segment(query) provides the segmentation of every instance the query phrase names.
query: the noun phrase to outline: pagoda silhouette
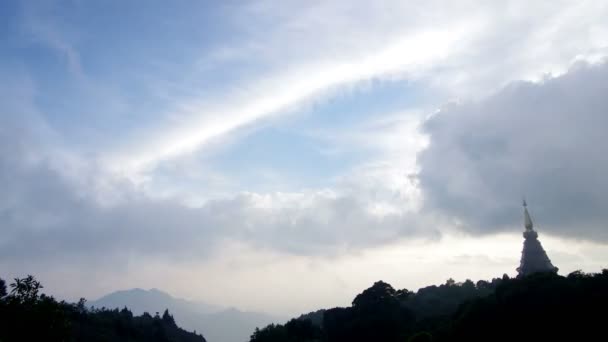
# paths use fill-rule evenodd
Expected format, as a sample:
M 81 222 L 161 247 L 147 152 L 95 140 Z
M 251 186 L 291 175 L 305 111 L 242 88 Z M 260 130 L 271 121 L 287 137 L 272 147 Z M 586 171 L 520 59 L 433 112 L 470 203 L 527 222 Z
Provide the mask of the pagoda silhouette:
M 525 200 L 523 201 L 524 213 L 524 220 L 525 230 L 523 233 L 524 241 L 520 264 L 520 265 L 517 269 L 518 277 L 523 277 L 534 273 L 545 272 L 557 273 L 558 268 L 553 265 L 550 260 L 538 239 L 538 234 L 534 229 L 532 220 L 527 208 L 527 204 Z

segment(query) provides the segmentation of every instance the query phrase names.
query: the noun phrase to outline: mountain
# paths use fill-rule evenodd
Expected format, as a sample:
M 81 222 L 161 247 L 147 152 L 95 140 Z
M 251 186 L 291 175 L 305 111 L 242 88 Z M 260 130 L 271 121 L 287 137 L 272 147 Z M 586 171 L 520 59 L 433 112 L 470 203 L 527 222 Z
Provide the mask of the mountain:
M 284 318 L 276 317 L 263 313 L 241 311 L 235 308 L 225 308 L 198 301 L 192 301 L 176 298 L 167 293 L 157 289 L 147 290 L 136 288 L 114 292 L 94 301 L 88 302 L 88 306 L 99 308 L 105 307 L 110 309 L 127 307 L 135 314 L 141 314 L 147 312 L 153 315 L 157 312 L 162 313 L 165 309 L 169 309 L 178 324 L 188 330 L 195 330 L 203 334 L 208 342 L 247 342 L 256 327 L 262 327 L 271 323 L 284 322 Z
M 125 305 L 135 313 L 140 313 L 147 312 L 151 314 L 162 311 L 167 308 L 172 312 L 178 313 L 199 314 L 207 314 L 222 311 L 221 307 L 197 301 L 189 301 L 182 299 L 173 297 L 167 293 L 157 289 L 144 290 L 139 288 L 117 291 L 102 297 L 100 299 L 88 303 L 89 307 L 123 308 Z
M 115 310 L 101 309 L 87 310 L 84 299 L 76 303 L 60 301 L 39 291 L 43 286 L 32 275 L 16 280 L 11 284 L 11 288 L 18 289 L 7 294 L 5 282 L 0 278 L 0 341 L 7 342 L 36 341 L 109 342 L 122 341 L 137 342 L 206 342 L 205 338 L 199 333 L 195 333 L 184 330 L 177 325 L 172 315 L 167 311 L 153 316 L 147 313 L 137 316 L 127 309 Z

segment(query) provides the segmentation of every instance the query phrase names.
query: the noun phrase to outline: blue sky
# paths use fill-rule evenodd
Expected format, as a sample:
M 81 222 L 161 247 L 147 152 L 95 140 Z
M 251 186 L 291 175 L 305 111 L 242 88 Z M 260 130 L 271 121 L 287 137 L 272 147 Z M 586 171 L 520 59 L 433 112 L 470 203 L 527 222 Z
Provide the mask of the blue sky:
M 64 298 L 95 297 L 123 287 L 158 287 L 185 297 L 250 309 L 292 314 L 343 303 L 379 277 L 401 287 L 414 288 L 448 278 L 486 278 L 515 271 L 520 251 L 521 196 L 527 196 L 550 255 L 562 270 L 597 270 L 605 259 L 605 198 L 608 183 L 599 177 L 608 167 L 600 151 L 605 145 L 606 76 L 608 48 L 608 3 L 560 1 L 530 3 L 523 1 L 404 2 L 334 1 L 286 2 L 268 0 L 215 2 L 207 1 L 3 1 L 0 5 L 0 186 L 0 225 L 6 232 L 0 239 L 0 267 L 12 276 L 37 273 L 50 291 Z M 256 300 L 252 292 L 280 286 L 275 301 Z M 287 282 L 276 275 L 299 269 Z M 65 285 L 57 272 L 78 281 Z M 398 272 L 390 259 L 404 257 Z M 312 276 L 319 280 L 315 286 L 301 285 Z M 188 277 L 197 291 L 180 284 Z M 26 248 L 35 248 L 38 252 L 24 255 Z

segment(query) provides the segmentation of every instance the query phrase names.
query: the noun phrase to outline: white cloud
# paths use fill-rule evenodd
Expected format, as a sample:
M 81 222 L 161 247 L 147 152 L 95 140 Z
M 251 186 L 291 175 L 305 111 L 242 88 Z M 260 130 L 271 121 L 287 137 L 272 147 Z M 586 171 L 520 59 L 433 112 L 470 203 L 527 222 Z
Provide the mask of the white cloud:
M 446 58 L 450 50 L 458 50 L 457 43 L 478 28 L 469 24 L 447 30 L 436 30 L 417 32 L 375 52 L 370 53 L 362 58 L 356 58 L 351 60 L 299 66 L 295 71 L 280 75 L 272 75 L 260 81 L 256 81 L 241 88 L 238 95 L 234 94 L 223 97 L 221 103 L 208 105 L 192 103 L 188 104 L 185 112 L 174 114 L 184 118 L 182 123 L 168 129 L 151 139 L 147 139 L 125 155 L 111 156 L 107 162 L 128 175 L 151 166 L 160 161 L 184 154 L 190 153 L 212 140 L 243 126 L 264 118 L 294 109 L 303 102 L 319 96 L 338 87 L 377 77 L 381 78 L 407 72 L 420 72 L 438 60 Z
M 402 78 L 415 79 L 433 88 L 438 106 L 445 100 L 457 98 L 481 98 L 511 81 L 518 79 L 540 80 L 548 73 L 561 74 L 576 60 L 595 60 L 608 53 L 605 39 L 600 34 L 608 28 L 603 19 L 608 13 L 607 5 L 600 3 L 577 3 L 566 1 L 550 6 L 514 1 L 503 4 L 468 2 L 449 7 L 444 3 L 406 4 L 399 2 L 380 4 L 340 2 L 309 4 L 298 6 L 264 2 L 241 8 L 233 8 L 231 25 L 242 34 L 236 44 L 220 47 L 218 51 L 231 51 L 219 54 L 205 52 L 211 62 L 202 72 L 193 71 L 189 78 L 203 77 L 210 67 L 216 72 L 227 71 L 241 62 L 256 66 L 254 72 L 245 73 L 228 86 L 221 84 L 221 93 L 201 92 L 200 96 L 182 97 L 165 116 L 172 119 L 152 130 L 144 129 L 133 135 L 130 143 L 104 153 L 104 163 L 119 174 L 141 181 L 153 181 L 153 171 L 158 163 L 195 153 L 239 129 L 298 109 L 307 103 L 318 101 L 345 88 L 355 86 L 365 80 Z M 189 92 L 196 95 L 196 88 Z

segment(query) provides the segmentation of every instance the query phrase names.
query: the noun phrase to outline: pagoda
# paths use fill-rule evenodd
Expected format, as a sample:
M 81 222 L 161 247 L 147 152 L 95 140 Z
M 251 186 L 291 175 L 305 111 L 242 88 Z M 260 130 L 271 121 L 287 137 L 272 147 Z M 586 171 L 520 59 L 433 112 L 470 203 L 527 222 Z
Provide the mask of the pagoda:
M 525 231 L 523 232 L 524 242 L 520 264 L 520 265 L 517 269 L 518 277 L 523 277 L 532 274 L 532 273 L 545 272 L 557 273 L 558 268 L 553 265 L 550 260 L 538 239 L 538 234 L 534 229 L 532 220 L 528 211 L 525 199 L 523 203 L 524 209 L 524 219 Z

